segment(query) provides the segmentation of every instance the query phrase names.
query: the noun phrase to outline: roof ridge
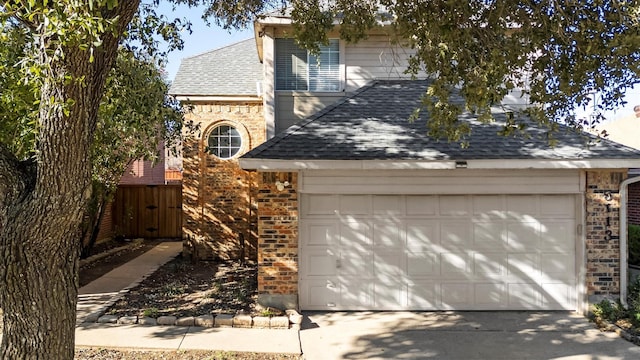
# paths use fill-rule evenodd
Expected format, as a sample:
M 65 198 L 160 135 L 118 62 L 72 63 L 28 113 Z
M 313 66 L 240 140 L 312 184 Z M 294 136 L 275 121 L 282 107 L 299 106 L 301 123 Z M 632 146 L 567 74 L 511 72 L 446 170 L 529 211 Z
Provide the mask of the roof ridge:
M 220 47 L 204 51 L 197 54 L 191 55 L 181 59 L 184 60 L 191 59 L 205 55 L 211 53 L 223 50 L 225 49 L 254 39 L 253 37 L 249 37 L 249 38 L 242 40 L 237 41 L 233 43 L 227 44 Z
M 370 89 L 375 85 L 381 81 L 378 80 L 374 80 L 353 92 L 352 94 L 341 99 L 306 118 L 291 126 L 284 131 L 277 134 L 272 138 L 266 141 L 242 156 L 255 156 L 271 148 L 281 141 L 292 135 L 299 130 L 316 120 L 320 117 L 334 110 L 339 106 L 345 103 L 355 97 Z

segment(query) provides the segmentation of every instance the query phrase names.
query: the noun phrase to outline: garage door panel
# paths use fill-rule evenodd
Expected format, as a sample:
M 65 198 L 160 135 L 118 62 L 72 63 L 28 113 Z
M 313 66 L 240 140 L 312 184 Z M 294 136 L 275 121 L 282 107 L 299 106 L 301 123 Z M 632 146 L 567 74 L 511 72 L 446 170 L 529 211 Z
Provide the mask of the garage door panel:
M 540 264 L 544 277 L 548 279 L 559 280 L 570 280 L 574 278 L 572 275 L 575 268 L 575 258 L 573 254 L 563 253 L 543 253 L 540 257 Z
M 395 216 L 399 216 L 404 213 L 404 209 L 403 198 L 400 196 L 391 196 L 377 195 L 373 197 L 373 215 Z
M 440 270 L 441 268 L 440 277 L 447 279 L 468 279 L 472 277 L 470 271 L 469 256 L 465 253 L 442 253 L 440 256 Z
M 352 276 L 374 277 L 374 256 L 372 251 L 363 251 L 359 252 L 351 251 L 341 251 L 337 266 L 339 275 Z
M 439 204 L 439 212 L 441 216 L 453 217 L 454 216 L 468 216 L 470 212 L 470 207 L 469 200 L 468 196 L 464 195 L 453 195 L 449 196 L 440 196 L 438 204 Z
M 373 232 L 373 246 L 386 249 L 404 249 L 404 240 L 401 234 L 401 224 L 396 223 L 392 222 L 380 222 L 372 224 Z
M 502 196 L 493 196 L 488 195 L 484 196 L 477 196 L 473 197 L 473 217 L 481 220 L 494 219 L 503 219 L 507 216 L 505 206 L 505 198 Z
M 434 245 L 440 245 L 439 237 L 435 236 L 439 231 L 438 226 L 436 221 L 423 221 L 419 222 L 415 221 L 408 221 L 405 226 L 406 240 L 406 246 L 409 251 L 421 252 L 424 251 L 435 251 Z
M 357 251 L 363 251 L 370 248 L 371 242 L 371 226 L 366 222 L 348 222 L 340 225 L 340 241 L 339 245 L 341 248 L 350 249 Z
M 473 254 L 473 273 L 476 279 L 493 279 L 502 277 L 506 275 L 506 253 L 500 252 L 490 252 L 477 252 Z
M 537 253 L 513 253 L 507 255 L 507 266 L 508 274 L 510 277 L 522 280 L 535 280 L 539 279 L 540 272 L 539 257 Z
M 507 214 L 508 218 L 518 221 L 525 221 L 528 219 L 533 219 L 537 218 L 538 214 L 538 197 L 530 195 L 514 195 L 507 197 L 506 204 L 507 202 Z
M 372 280 L 365 281 L 361 278 L 340 278 L 340 307 L 349 310 L 373 309 L 374 304 L 374 284 Z
M 464 250 L 472 247 L 472 224 L 468 222 L 454 221 L 442 221 L 440 224 L 440 242 L 442 246 L 451 249 L 455 249 Z
M 371 206 L 371 196 L 365 195 L 342 195 L 339 199 L 339 211 L 341 215 L 365 215 L 370 214 Z
M 338 260 L 338 257 L 332 249 L 315 249 L 313 250 L 309 250 L 304 253 L 302 260 L 303 261 L 300 267 L 302 276 L 332 276 L 337 275 L 336 265 Z
M 313 216 L 314 215 L 335 215 L 339 209 L 338 208 L 338 195 L 304 195 L 303 198 L 306 214 Z
M 540 294 L 539 285 L 536 283 L 530 282 L 532 283 L 510 283 L 507 285 L 508 293 L 508 308 L 515 309 L 532 310 L 541 308 L 540 303 Z
M 319 279 L 321 280 L 306 280 L 300 290 L 300 295 L 301 299 L 306 305 L 307 309 L 314 310 L 332 308 L 336 307 L 339 303 L 339 287 L 336 285 L 338 280 Z
M 436 196 L 423 195 L 419 196 L 415 196 L 405 197 L 406 205 L 406 212 L 408 216 L 435 216 L 438 212 L 438 199 Z
M 313 220 L 311 221 L 302 221 L 300 225 L 301 237 L 304 245 L 311 246 L 327 246 L 336 245 L 337 225 L 334 221 L 323 221 Z
M 472 284 L 466 283 L 450 283 L 445 282 L 441 283 L 440 300 L 443 309 L 457 309 L 464 310 L 473 308 L 472 293 Z
M 506 308 L 506 286 L 503 282 L 487 283 L 474 283 L 474 304 L 481 309 L 499 309 Z
M 563 217 L 567 218 L 568 214 L 573 214 L 575 206 L 575 202 L 573 197 L 569 195 L 561 196 L 563 195 L 549 196 L 542 195 L 540 198 L 540 214 L 542 217 L 553 218 Z M 570 220 L 574 217 L 569 216 Z
M 563 310 L 570 306 L 575 300 L 574 289 L 575 287 L 573 283 L 569 282 L 558 282 L 556 283 L 542 283 L 542 307 L 552 310 Z
M 439 263 L 437 254 L 429 252 L 412 252 L 407 254 L 407 273 L 411 278 L 429 277 L 438 276 L 440 273 Z
M 572 236 L 576 228 L 574 221 L 546 221 L 542 226 L 540 238 L 540 249 L 543 251 L 553 251 L 572 252 L 576 245 L 563 240 Z
M 535 250 L 539 247 L 540 227 L 540 223 L 537 221 L 532 221 L 530 220 L 516 223 L 514 222 L 507 224 L 507 246 L 510 251 L 518 251 Z
M 506 231 L 505 224 L 501 222 L 473 222 L 473 247 L 476 249 L 482 248 L 491 249 L 502 249 L 506 247 L 506 240 L 507 236 Z
M 410 309 L 432 310 L 439 309 L 439 305 L 437 302 L 438 295 L 436 289 L 436 282 L 432 281 L 413 281 L 408 285 L 407 304 L 407 308 Z
M 396 278 L 394 282 L 387 278 L 376 279 L 374 285 L 374 296 L 375 306 L 377 309 L 394 310 L 406 308 L 406 299 L 407 285 Z

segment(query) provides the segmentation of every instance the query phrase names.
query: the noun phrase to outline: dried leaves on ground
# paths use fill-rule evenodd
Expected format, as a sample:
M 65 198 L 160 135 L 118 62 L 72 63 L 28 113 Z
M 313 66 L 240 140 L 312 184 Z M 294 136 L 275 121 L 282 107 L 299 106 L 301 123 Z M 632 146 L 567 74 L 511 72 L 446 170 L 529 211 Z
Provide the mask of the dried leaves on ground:
M 237 261 L 215 262 L 193 262 L 178 255 L 177 258 L 164 265 L 131 290 L 108 310 L 107 314 L 122 316 L 171 316 L 182 317 L 224 313 L 233 314 L 242 311 L 249 313 L 253 312 L 257 295 L 257 268 L 254 262 L 243 264 Z

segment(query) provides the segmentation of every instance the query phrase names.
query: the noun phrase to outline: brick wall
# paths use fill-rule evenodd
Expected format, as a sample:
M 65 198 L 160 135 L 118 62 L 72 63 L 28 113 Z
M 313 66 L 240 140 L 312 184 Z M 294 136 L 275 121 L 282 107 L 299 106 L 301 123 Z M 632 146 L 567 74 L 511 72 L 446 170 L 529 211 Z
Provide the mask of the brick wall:
M 620 202 L 619 185 L 626 177 L 626 171 L 588 171 L 586 181 L 586 225 L 585 229 L 586 239 L 586 278 L 587 294 L 590 298 L 614 295 L 618 295 L 620 291 L 620 264 L 619 247 L 620 243 L 619 234 L 619 210 Z
M 242 138 L 242 148 L 239 155 L 244 153 L 264 142 L 266 138 L 262 102 L 250 103 L 213 102 L 194 104 L 184 118 L 187 122 L 192 121 L 200 126 L 199 133 L 186 139 L 183 145 L 183 230 L 186 254 L 202 260 L 223 259 L 238 259 L 244 254 L 244 258 L 257 259 L 257 173 L 244 171 L 239 166 L 237 159 L 222 160 L 206 152 L 207 141 L 210 131 L 218 125 L 230 125 L 238 129 Z
M 628 188 L 628 197 L 627 208 L 628 220 L 629 224 L 633 224 L 640 225 L 640 182 L 630 184 Z
M 258 249 L 258 291 L 259 295 L 258 302 L 266 306 L 271 306 L 279 308 L 297 308 L 298 280 L 298 208 L 297 173 L 262 173 L 259 186 L 258 205 L 260 212 L 258 222 Z M 288 183 L 283 189 L 279 190 L 277 184 Z

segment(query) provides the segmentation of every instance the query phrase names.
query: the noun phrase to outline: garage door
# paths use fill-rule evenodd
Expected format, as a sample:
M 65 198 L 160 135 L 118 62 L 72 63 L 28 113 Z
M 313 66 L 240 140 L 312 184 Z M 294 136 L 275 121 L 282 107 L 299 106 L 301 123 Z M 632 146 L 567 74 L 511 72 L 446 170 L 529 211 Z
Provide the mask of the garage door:
M 306 310 L 515 310 L 519 309 L 544 310 L 576 310 L 576 195 L 351 195 L 303 194 L 301 200 L 300 243 L 300 306 Z

